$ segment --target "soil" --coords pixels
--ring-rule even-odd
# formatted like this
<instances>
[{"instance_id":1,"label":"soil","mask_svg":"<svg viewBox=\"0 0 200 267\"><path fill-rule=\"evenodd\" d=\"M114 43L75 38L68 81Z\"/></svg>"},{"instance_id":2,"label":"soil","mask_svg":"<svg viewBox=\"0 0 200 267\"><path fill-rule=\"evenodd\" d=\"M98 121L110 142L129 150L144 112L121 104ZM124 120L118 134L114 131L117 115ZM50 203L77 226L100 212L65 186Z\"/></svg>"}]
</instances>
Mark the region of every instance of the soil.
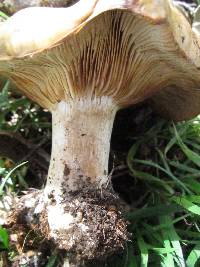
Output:
<instances>
[{"instance_id":1,"label":"soil","mask_svg":"<svg viewBox=\"0 0 200 267\"><path fill-rule=\"evenodd\" d=\"M107 190L83 190L80 192L75 192L70 197L66 196L64 203L65 212L75 217L76 223L70 226L69 230L56 233L56 238L53 238L48 227L47 216L45 205L41 214L35 212L39 204L41 207L42 191L35 190L21 198L20 201L11 213L9 226L9 230L13 235L13 231L23 225L25 233L32 231L38 236L44 240L50 240L51 247L56 247L61 250L65 249L70 260L76 267L80 267L85 266L85 262L97 259L105 258L123 249L125 243L128 239L127 224L119 211L118 197Z\"/></svg>"}]
</instances>

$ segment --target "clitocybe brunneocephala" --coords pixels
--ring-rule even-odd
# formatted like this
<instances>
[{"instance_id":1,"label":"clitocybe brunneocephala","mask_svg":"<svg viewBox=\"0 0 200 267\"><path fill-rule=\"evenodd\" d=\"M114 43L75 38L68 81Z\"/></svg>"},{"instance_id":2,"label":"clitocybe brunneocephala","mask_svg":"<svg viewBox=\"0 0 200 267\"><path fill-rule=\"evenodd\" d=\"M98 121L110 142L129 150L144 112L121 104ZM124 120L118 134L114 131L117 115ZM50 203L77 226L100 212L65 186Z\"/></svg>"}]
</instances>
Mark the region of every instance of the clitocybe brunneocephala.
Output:
<instances>
[{"instance_id":1,"label":"clitocybe brunneocephala","mask_svg":"<svg viewBox=\"0 0 200 267\"><path fill-rule=\"evenodd\" d=\"M38 198L29 196L24 200L24 205L29 208L29 223L34 225L34 220L30 219L33 214L37 214L41 230L47 238L52 238L59 247L75 254L79 257L88 259L108 254L123 246L124 242L127 238L126 224L117 210L110 212L110 208L117 201L108 188L108 162L111 132L115 115L118 110L148 99L157 111L175 120L182 120L192 118L200 112L200 40L183 14L168 0L82 0L70 8L28 8L19 12L0 25L0 73L6 77L10 78L25 95L52 113L52 153L46 186Z\"/></svg>"}]
</instances>

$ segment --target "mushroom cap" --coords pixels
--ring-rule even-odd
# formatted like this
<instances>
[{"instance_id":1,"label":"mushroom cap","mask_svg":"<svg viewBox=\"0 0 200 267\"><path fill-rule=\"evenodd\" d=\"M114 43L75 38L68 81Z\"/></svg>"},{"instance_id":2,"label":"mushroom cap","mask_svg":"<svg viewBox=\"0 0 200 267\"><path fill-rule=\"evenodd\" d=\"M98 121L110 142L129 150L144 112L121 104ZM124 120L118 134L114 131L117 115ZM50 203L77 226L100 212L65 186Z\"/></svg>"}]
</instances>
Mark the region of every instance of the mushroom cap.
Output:
<instances>
[{"instance_id":1,"label":"mushroom cap","mask_svg":"<svg viewBox=\"0 0 200 267\"><path fill-rule=\"evenodd\" d=\"M29 97L44 107L52 111L60 100L70 101L84 97L95 98L105 96L111 97L119 108L125 107L149 99L152 104L158 112L175 120L182 120L191 118L200 113L200 40L198 34L194 31L186 18L173 4L171 0L82 0L70 8L28 8L20 11L5 22L0 24L0 73L8 77Z\"/></svg>"}]
</instances>

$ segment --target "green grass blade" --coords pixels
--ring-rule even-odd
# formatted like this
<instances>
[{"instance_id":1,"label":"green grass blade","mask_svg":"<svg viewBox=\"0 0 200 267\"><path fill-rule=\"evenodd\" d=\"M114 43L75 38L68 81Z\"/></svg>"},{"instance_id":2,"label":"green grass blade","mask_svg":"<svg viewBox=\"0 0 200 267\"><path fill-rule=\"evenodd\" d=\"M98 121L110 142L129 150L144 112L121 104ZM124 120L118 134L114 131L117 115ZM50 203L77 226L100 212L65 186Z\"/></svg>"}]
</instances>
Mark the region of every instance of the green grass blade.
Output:
<instances>
[{"instance_id":1,"label":"green grass blade","mask_svg":"<svg viewBox=\"0 0 200 267\"><path fill-rule=\"evenodd\" d=\"M137 238L139 249L140 249L141 259L141 267L148 267L148 259L149 257L148 252L148 248L144 240L140 234L138 238L138 240Z\"/></svg>"},{"instance_id":2,"label":"green grass blade","mask_svg":"<svg viewBox=\"0 0 200 267\"><path fill-rule=\"evenodd\" d=\"M8 249L9 247L9 239L7 230L1 227L0 228L0 248L3 249Z\"/></svg>"},{"instance_id":3,"label":"green grass blade","mask_svg":"<svg viewBox=\"0 0 200 267\"><path fill-rule=\"evenodd\" d=\"M166 182L161 179L160 179L153 175L145 172L136 170L131 166L130 165L130 170L133 176L140 179L148 182L149 183L155 184L161 186L159 187L163 187L169 194L174 194L174 192L173 188L166 183Z\"/></svg>"},{"instance_id":4,"label":"green grass blade","mask_svg":"<svg viewBox=\"0 0 200 267\"><path fill-rule=\"evenodd\" d=\"M8 16L4 13L5 12L0 11L0 17L5 18L3 19L8 19L10 17Z\"/></svg>"},{"instance_id":5,"label":"green grass blade","mask_svg":"<svg viewBox=\"0 0 200 267\"><path fill-rule=\"evenodd\" d=\"M195 203L200 204L200 195L187 195L189 196L185 196L185 200L186 199L191 202Z\"/></svg>"},{"instance_id":6,"label":"green grass blade","mask_svg":"<svg viewBox=\"0 0 200 267\"><path fill-rule=\"evenodd\" d=\"M137 163L138 163L149 166L159 169L161 171L166 174L177 183L177 185L181 186L186 192L191 193L191 192L184 183L183 183L175 176L170 172L164 168L162 167L158 164L153 162L154 161L143 160L135 159L134 162Z\"/></svg>"},{"instance_id":7,"label":"green grass blade","mask_svg":"<svg viewBox=\"0 0 200 267\"><path fill-rule=\"evenodd\" d=\"M200 207L196 205L190 201L188 200L184 197L175 197L175 196L170 199L174 201L177 203L177 204L183 207L188 211L192 213L200 216Z\"/></svg>"},{"instance_id":8,"label":"green grass blade","mask_svg":"<svg viewBox=\"0 0 200 267\"><path fill-rule=\"evenodd\" d=\"M179 267L185 267L185 265L183 253L182 248L180 242L180 238L175 230L175 229L173 224L171 224L172 220L170 216L161 216L160 219L161 223L166 223L164 224L170 225L166 228L165 229L165 234L164 232L165 238L169 240L172 246L173 249L174 247L174 259Z\"/></svg>"},{"instance_id":9,"label":"green grass blade","mask_svg":"<svg viewBox=\"0 0 200 267\"><path fill-rule=\"evenodd\" d=\"M199 194L200 194L200 183L196 180L192 178L188 179L190 177L186 177L186 180L184 181L187 185L194 193Z\"/></svg>"},{"instance_id":10,"label":"green grass blade","mask_svg":"<svg viewBox=\"0 0 200 267\"><path fill-rule=\"evenodd\" d=\"M164 153L166 156L167 154L173 146L177 143L177 139L176 136L173 136L168 143L165 148ZM187 127L182 127L179 132L180 136L185 132L186 132Z\"/></svg>"},{"instance_id":11,"label":"green grass blade","mask_svg":"<svg viewBox=\"0 0 200 267\"><path fill-rule=\"evenodd\" d=\"M185 145L179 135L175 126L174 124L175 137L176 136L178 143L180 147L185 154L193 163L199 167L200 167L200 156L195 152L194 152Z\"/></svg>"},{"instance_id":12,"label":"green grass blade","mask_svg":"<svg viewBox=\"0 0 200 267\"><path fill-rule=\"evenodd\" d=\"M133 247L132 243L131 245L128 245L127 254L127 261L125 265L123 266L126 267L139 267L137 263L136 258L134 254Z\"/></svg>"},{"instance_id":13,"label":"green grass blade","mask_svg":"<svg viewBox=\"0 0 200 267\"><path fill-rule=\"evenodd\" d=\"M27 161L25 162L24 162L18 165L11 170L5 177L2 182L0 186L0 196L4 195L3 194L3 190L8 180L13 173L14 171L15 173L15 169L16 170L22 166L23 166L29 162Z\"/></svg>"},{"instance_id":14,"label":"green grass blade","mask_svg":"<svg viewBox=\"0 0 200 267\"><path fill-rule=\"evenodd\" d=\"M199 171L196 169L189 166L185 164L183 164L179 162L173 161L169 161L169 164L174 167L178 170L185 171L190 173L194 173L196 174L197 172L200 177L200 169Z\"/></svg>"},{"instance_id":15,"label":"green grass blade","mask_svg":"<svg viewBox=\"0 0 200 267\"><path fill-rule=\"evenodd\" d=\"M184 210L180 205L172 204L168 205L164 204L166 205L158 205L154 207L149 207L137 210L133 212L129 212L126 216L127 219L131 221L131 220L135 220L145 218L150 218L152 217L164 215L171 214L178 212L180 212Z\"/></svg>"},{"instance_id":16,"label":"green grass blade","mask_svg":"<svg viewBox=\"0 0 200 267\"><path fill-rule=\"evenodd\" d=\"M200 258L200 243L194 247L190 253L186 261L187 267L197 267L197 265L196 265Z\"/></svg>"}]
</instances>

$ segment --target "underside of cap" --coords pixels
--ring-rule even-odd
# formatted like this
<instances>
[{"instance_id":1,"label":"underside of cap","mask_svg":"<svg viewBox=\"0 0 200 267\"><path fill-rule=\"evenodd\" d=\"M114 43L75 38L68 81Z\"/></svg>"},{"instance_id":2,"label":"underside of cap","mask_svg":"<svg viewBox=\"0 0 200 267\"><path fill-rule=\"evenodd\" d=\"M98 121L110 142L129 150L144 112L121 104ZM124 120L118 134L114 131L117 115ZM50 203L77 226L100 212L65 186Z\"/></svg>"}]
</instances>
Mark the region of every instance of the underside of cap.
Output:
<instances>
[{"instance_id":1,"label":"underside of cap","mask_svg":"<svg viewBox=\"0 0 200 267\"><path fill-rule=\"evenodd\" d=\"M69 13L69 9L51 9L39 8L33 9L33 15L30 20L34 21L39 13L45 19L45 14L51 14L46 16L46 24L53 14L58 15L58 22L43 43L44 37L41 33L44 29L41 21L41 29L38 34L36 28L31 24L34 34L24 35L21 23L26 24L26 32L28 28L29 18L23 15L27 11L23 11L0 26L0 72L14 81L23 93L41 105L51 110L62 100L71 101L78 98L85 97L93 99L104 96L110 96L119 107L123 107L143 101L149 98L158 112L164 114L173 119L178 120L188 119L200 113L200 51L200 37L192 31L191 26L183 14L175 8L170 0L97 0L95 1L81 1L73 7L74 13L77 9L78 14L74 20L64 22L65 12ZM80 5L84 3L89 6L84 10L84 15L80 12ZM19 22L19 36L16 30ZM27 13L31 14L32 8Z\"/></svg>"}]
</instances>

